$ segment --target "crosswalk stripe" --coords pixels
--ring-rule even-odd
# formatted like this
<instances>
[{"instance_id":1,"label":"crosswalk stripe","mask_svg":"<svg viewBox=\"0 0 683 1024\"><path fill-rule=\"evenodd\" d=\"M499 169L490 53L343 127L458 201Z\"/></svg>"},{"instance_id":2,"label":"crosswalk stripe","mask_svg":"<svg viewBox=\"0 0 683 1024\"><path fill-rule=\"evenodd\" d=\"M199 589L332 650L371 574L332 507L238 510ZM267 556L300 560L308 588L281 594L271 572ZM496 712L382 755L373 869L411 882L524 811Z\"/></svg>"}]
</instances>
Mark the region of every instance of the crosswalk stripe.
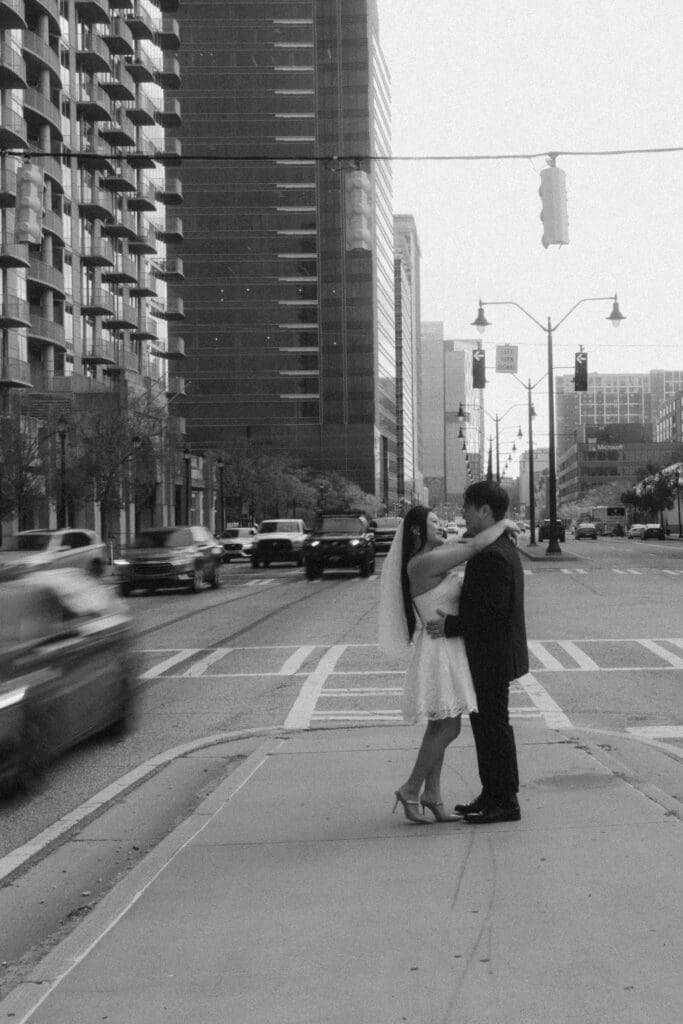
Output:
<instances>
[{"instance_id":1,"label":"crosswalk stripe","mask_svg":"<svg viewBox=\"0 0 683 1024\"><path fill-rule=\"evenodd\" d=\"M599 670L597 663L581 650L577 645L570 641L559 641L559 645L575 660L580 667L586 669Z\"/></svg>"},{"instance_id":2,"label":"crosswalk stripe","mask_svg":"<svg viewBox=\"0 0 683 1024\"><path fill-rule=\"evenodd\" d=\"M683 659L676 655L668 651L659 644L652 640L640 639L637 642L648 650L655 654L670 665L676 668L683 668Z\"/></svg>"},{"instance_id":3,"label":"crosswalk stripe","mask_svg":"<svg viewBox=\"0 0 683 1024\"><path fill-rule=\"evenodd\" d=\"M530 640L527 644L528 648L546 669L563 670L563 665L549 653L539 641Z\"/></svg>"},{"instance_id":4,"label":"crosswalk stripe","mask_svg":"<svg viewBox=\"0 0 683 1024\"><path fill-rule=\"evenodd\" d=\"M217 648L212 650L201 659L191 665L184 674L184 677L189 678L198 677L202 676L206 668L215 662L221 659L231 652L232 648Z\"/></svg>"},{"instance_id":5,"label":"crosswalk stripe","mask_svg":"<svg viewBox=\"0 0 683 1024\"><path fill-rule=\"evenodd\" d=\"M143 673L140 677L142 679L151 679L159 677L166 670L179 662L196 654L201 653L201 649L185 649L178 652L172 656L164 660L157 665Z\"/></svg>"}]
</instances>

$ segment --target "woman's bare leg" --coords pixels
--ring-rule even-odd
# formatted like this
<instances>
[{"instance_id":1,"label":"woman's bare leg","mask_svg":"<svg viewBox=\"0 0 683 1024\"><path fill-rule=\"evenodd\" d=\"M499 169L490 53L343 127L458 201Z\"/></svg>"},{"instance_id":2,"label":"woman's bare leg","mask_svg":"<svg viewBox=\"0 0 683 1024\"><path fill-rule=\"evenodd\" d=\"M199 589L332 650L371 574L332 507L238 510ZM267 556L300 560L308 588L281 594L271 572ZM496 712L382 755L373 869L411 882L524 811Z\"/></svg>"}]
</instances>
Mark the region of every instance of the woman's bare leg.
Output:
<instances>
[{"instance_id":1,"label":"woman's bare leg","mask_svg":"<svg viewBox=\"0 0 683 1024\"><path fill-rule=\"evenodd\" d=\"M448 746L458 735L460 731L461 717L429 720L424 734L413 769L409 777L399 790L406 800L414 801L418 799L423 783L425 784L425 793L429 800L437 803L441 802L440 785L440 778L445 752Z\"/></svg>"}]
</instances>

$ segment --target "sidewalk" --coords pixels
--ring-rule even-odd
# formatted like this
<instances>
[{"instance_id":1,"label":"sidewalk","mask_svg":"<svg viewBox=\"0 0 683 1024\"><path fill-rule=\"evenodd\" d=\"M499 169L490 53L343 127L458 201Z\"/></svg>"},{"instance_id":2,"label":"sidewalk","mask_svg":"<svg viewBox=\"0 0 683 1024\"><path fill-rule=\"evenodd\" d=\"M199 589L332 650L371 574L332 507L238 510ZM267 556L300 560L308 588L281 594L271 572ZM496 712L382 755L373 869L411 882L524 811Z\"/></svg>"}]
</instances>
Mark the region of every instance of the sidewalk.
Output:
<instances>
[{"instance_id":1,"label":"sidewalk","mask_svg":"<svg viewBox=\"0 0 683 1024\"><path fill-rule=\"evenodd\" d=\"M136 867L0 1006L0 1022L43 1024L188 1024L399 1024L644 1024L678 1024L683 1016L681 909L683 830L680 818L619 779L578 742L531 720L516 726L522 778L522 822L478 827L463 823L418 827L391 813L392 791L407 776L422 730L408 727L325 729L270 738L179 827ZM468 798L479 792L469 726L448 753L443 786L450 798ZM87 830L90 836L106 826L97 820Z\"/></svg>"}]
</instances>

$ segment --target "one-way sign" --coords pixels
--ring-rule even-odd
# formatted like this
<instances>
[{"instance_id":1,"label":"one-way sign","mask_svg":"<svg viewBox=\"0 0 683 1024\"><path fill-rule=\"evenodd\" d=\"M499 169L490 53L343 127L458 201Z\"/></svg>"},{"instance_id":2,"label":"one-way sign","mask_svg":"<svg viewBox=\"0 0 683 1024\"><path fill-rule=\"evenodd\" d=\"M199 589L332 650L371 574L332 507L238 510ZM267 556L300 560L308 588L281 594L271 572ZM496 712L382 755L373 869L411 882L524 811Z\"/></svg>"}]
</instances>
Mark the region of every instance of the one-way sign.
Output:
<instances>
[{"instance_id":1,"label":"one-way sign","mask_svg":"<svg viewBox=\"0 0 683 1024\"><path fill-rule=\"evenodd\" d=\"M574 391L587 391L587 353L582 350L575 355Z\"/></svg>"},{"instance_id":2,"label":"one-way sign","mask_svg":"<svg viewBox=\"0 0 683 1024\"><path fill-rule=\"evenodd\" d=\"M486 383L485 364L485 353L482 348L478 348L473 351L472 378L472 387L478 389L483 389Z\"/></svg>"}]
</instances>

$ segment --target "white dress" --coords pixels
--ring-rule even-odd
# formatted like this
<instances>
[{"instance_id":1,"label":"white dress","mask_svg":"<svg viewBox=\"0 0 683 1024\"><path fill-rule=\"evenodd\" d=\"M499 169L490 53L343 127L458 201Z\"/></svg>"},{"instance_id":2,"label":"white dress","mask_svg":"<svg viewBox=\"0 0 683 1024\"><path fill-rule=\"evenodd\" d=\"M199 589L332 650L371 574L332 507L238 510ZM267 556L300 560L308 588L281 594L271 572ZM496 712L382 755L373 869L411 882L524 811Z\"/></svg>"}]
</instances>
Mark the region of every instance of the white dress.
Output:
<instances>
[{"instance_id":1,"label":"white dress","mask_svg":"<svg viewBox=\"0 0 683 1024\"><path fill-rule=\"evenodd\" d=\"M462 637L432 639L424 628L424 624L438 617L437 608L451 615L458 613L461 584L457 574L453 573L444 578L438 585L413 600L417 618L412 657L406 673L401 708L404 721L412 725L425 719L436 720L457 716L464 712L477 711L476 697Z\"/></svg>"}]
</instances>

